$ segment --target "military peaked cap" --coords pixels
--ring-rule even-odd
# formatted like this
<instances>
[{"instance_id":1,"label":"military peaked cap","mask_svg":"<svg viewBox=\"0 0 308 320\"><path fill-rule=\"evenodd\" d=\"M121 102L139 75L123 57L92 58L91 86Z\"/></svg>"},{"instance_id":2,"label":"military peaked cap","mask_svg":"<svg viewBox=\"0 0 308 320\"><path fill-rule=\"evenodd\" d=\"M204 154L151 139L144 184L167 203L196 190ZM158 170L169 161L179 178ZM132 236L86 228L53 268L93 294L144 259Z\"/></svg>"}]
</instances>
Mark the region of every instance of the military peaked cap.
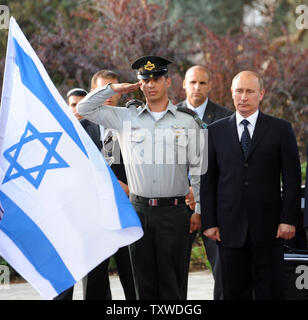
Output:
<instances>
[{"instance_id":1,"label":"military peaked cap","mask_svg":"<svg viewBox=\"0 0 308 320\"><path fill-rule=\"evenodd\" d=\"M138 79L146 79L158 77L162 76L168 73L168 69L167 65L173 62L165 58L157 56L144 56L140 58L139 58L133 62L131 66L133 70L137 70L137 75Z\"/></svg>"}]
</instances>

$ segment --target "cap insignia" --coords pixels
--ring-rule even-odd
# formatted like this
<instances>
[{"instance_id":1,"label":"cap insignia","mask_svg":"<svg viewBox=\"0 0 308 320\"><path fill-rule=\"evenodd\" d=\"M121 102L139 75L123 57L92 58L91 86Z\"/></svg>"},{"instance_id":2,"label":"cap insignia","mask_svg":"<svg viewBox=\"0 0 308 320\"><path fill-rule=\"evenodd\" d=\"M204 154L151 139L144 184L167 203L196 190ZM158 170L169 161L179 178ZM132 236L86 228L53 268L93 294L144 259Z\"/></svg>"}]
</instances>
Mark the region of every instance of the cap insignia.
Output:
<instances>
[{"instance_id":1,"label":"cap insignia","mask_svg":"<svg viewBox=\"0 0 308 320\"><path fill-rule=\"evenodd\" d=\"M144 65L144 69L150 71L154 69L155 68L155 64L154 64L149 61L148 60L146 65Z\"/></svg>"}]
</instances>

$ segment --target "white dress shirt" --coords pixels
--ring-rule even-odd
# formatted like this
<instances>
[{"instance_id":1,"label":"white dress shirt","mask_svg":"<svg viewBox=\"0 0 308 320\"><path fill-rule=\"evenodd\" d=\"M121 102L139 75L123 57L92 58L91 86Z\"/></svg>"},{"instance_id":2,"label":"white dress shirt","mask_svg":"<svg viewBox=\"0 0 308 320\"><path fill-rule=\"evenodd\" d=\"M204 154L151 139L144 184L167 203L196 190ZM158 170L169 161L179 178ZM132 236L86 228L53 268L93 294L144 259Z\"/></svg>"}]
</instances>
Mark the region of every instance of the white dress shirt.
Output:
<instances>
[{"instance_id":1,"label":"white dress shirt","mask_svg":"<svg viewBox=\"0 0 308 320\"><path fill-rule=\"evenodd\" d=\"M256 112L249 116L250 117L245 118L238 113L238 111L236 111L236 119L237 129L239 140L241 140L241 137L244 130L244 125L240 122L244 119L245 119L250 122L249 123L247 127L251 138L252 139L253 134L258 116L259 112L259 110L256 111Z\"/></svg>"},{"instance_id":2,"label":"white dress shirt","mask_svg":"<svg viewBox=\"0 0 308 320\"><path fill-rule=\"evenodd\" d=\"M196 108L191 105L186 98L186 102L187 108L188 108L194 111L195 112L196 112L200 119L203 119L204 114L206 109L206 107L208 103L208 98L206 98L206 99L203 104L202 104L198 107Z\"/></svg>"},{"instance_id":3,"label":"white dress shirt","mask_svg":"<svg viewBox=\"0 0 308 320\"><path fill-rule=\"evenodd\" d=\"M105 128L101 125L99 125L100 135L100 140L103 142L105 139L106 135Z\"/></svg>"}]
</instances>

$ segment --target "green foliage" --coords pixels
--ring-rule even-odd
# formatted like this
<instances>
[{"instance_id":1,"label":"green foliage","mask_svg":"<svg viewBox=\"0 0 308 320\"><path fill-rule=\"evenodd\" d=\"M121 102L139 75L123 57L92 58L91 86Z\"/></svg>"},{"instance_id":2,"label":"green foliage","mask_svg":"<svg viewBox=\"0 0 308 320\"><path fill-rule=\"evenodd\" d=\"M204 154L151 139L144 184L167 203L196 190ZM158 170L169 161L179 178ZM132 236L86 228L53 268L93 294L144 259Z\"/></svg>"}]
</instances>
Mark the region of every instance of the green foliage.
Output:
<instances>
[{"instance_id":1,"label":"green foliage","mask_svg":"<svg viewBox=\"0 0 308 320\"><path fill-rule=\"evenodd\" d=\"M307 171L306 173L307 165L307 161L303 163L302 163L301 167L302 177L302 183L305 184L305 182Z\"/></svg>"},{"instance_id":2,"label":"green foliage","mask_svg":"<svg viewBox=\"0 0 308 320\"><path fill-rule=\"evenodd\" d=\"M0 255L0 265L6 265L7 267L8 264Z\"/></svg>"},{"instance_id":3,"label":"green foliage","mask_svg":"<svg viewBox=\"0 0 308 320\"><path fill-rule=\"evenodd\" d=\"M233 33L239 31L243 21L244 9L244 5L251 5L252 0L239 0L235 1L215 0L196 0L192 1L182 0L172 0L168 1L170 10L171 12L170 17L175 20L175 19L184 18L188 23L188 29L185 29L189 35L196 35L195 31L196 23L203 23L211 30L219 34L226 34L228 31ZM151 0L150 2L159 3L161 6L167 2L164 0Z\"/></svg>"},{"instance_id":4,"label":"green foliage","mask_svg":"<svg viewBox=\"0 0 308 320\"><path fill-rule=\"evenodd\" d=\"M196 238L193 244L191 253L190 264L190 271L194 271L202 269L206 269L204 268L211 270L211 267L209 262L207 258L203 243L200 232L198 233Z\"/></svg>"},{"instance_id":5,"label":"green foliage","mask_svg":"<svg viewBox=\"0 0 308 320\"><path fill-rule=\"evenodd\" d=\"M301 0L279 0L277 2L275 11L273 13L272 25L271 32L271 36L274 37L279 37L281 34L281 30L285 29L292 33L296 31L296 27L295 22L298 16L297 16L295 8L300 5L303 5L305 1ZM308 38L305 39L308 40Z\"/></svg>"},{"instance_id":6,"label":"green foliage","mask_svg":"<svg viewBox=\"0 0 308 320\"><path fill-rule=\"evenodd\" d=\"M66 0L45 0L41 1L25 0L22 1L18 0L2 0L0 4L9 6L10 16L14 17L28 39L31 39L35 33L39 33L41 27L48 28L50 32L57 23L57 15L61 14L64 24L69 28L79 28L84 20L77 17L71 20L70 12L72 8L74 8L84 1ZM7 30L0 30L0 58L5 56L7 38L8 34Z\"/></svg>"},{"instance_id":7,"label":"green foliage","mask_svg":"<svg viewBox=\"0 0 308 320\"><path fill-rule=\"evenodd\" d=\"M8 264L4 258L0 256L0 265L4 265L9 267L10 273L10 279L12 280L13 278L20 277L20 275Z\"/></svg>"},{"instance_id":8,"label":"green foliage","mask_svg":"<svg viewBox=\"0 0 308 320\"><path fill-rule=\"evenodd\" d=\"M110 259L108 267L109 272L117 272L117 266L114 256L111 256Z\"/></svg>"}]
</instances>

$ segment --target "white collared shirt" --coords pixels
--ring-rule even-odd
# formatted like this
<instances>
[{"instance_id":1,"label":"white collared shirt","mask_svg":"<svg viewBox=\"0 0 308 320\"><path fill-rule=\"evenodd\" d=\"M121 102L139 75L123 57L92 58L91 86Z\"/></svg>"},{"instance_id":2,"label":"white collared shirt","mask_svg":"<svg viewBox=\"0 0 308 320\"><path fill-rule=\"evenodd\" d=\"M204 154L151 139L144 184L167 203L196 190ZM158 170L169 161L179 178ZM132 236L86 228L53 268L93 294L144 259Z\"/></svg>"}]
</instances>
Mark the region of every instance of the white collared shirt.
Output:
<instances>
[{"instance_id":1,"label":"white collared shirt","mask_svg":"<svg viewBox=\"0 0 308 320\"><path fill-rule=\"evenodd\" d=\"M105 133L106 135L105 128L101 125L99 125L100 135L100 140L103 142L105 138Z\"/></svg>"},{"instance_id":2,"label":"white collared shirt","mask_svg":"<svg viewBox=\"0 0 308 320\"><path fill-rule=\"evenodd\" d=\"M249 116L250 117L245 118L241 115L240 115L238 111L236 111L236 119L237 129L239 140L241 140L241 137L244 130L244 125L240 122L244 119L245 119L250 122L249 123L247 127L251 138L252 138L254 131L255 127L259 112L259 110L256 111L256 112Z\"/></svg>"},{"instance_id":3,"label":"white collared shirt","mask_svg":"<svg viewBox=\"0 0 308 320\"><path fill-rule=\"evenodd\" d=\"M191 105L188 101L188 99L186 99L186 103L187 107L188 108L194 111L195 112L196 112L200 119L203 119L204 114L206 109L206 107L208 103L208 98L206 98L206 99L203 104L202 104L198 107L196 108Z\"/></svg>"},{"instance_id":4,"label":"white collared shirt","mask_svg":"<svg viewBox=\"0 0 308 320\"><path fill-rule=\"evenodd\" d=\"M103 127L105 126L99 125L100 135L100 139L103 144L105 140L106 140L109 135L112 135L114 141L117 140L117 131L112 129L107 128Z\"/></svg>"}]
</instances>

